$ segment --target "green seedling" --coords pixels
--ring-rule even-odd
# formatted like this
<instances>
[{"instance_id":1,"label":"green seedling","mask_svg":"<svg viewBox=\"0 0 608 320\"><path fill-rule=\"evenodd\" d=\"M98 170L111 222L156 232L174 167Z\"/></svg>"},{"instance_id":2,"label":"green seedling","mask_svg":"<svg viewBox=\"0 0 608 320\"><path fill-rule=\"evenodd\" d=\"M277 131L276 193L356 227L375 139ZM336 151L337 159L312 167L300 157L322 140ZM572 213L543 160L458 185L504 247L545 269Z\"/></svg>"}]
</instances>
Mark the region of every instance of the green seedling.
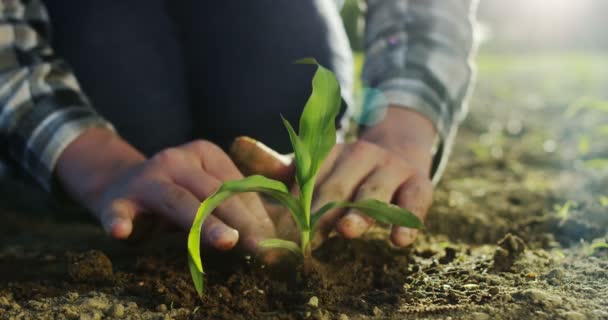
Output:
<instances>
[{"instance_id":1,"label":"green seedling","mask_svg":"<svg viewBox=\"0 0 608 320\"><path fill-rule=\"evenodd\" d=\"M336 133L335 122L341 103L341 98L339 84L334 74L310 58L298 60L298 64L310 64L318 66L312 81L312 92L300 117L299 136L287 120L282 119L287 130L295 153L296 181L299 188L299 197L292 194L284 183L258 175L253 175L237 181L227 181L212 195L202 202L198 210L188 237L189 266L196 290L202 298L203 290L203 269L200 254L201 227L204 221L221 202L239 193L256 192L269 196L287 208L294 220L300 235L300 243L279 239L267 239L257 244L264 248L275 248L287 250L304 259L305 264L311 259L310 242L319 219L330 210L338 208L353 208L379 221L412 228L422 228L422 223L413 213L397 206L373 199L367 199L355 202L341 201L328 203L313 213L311 207L316 177L323 162L336 143Z\"/></svg>"}]
</instances>

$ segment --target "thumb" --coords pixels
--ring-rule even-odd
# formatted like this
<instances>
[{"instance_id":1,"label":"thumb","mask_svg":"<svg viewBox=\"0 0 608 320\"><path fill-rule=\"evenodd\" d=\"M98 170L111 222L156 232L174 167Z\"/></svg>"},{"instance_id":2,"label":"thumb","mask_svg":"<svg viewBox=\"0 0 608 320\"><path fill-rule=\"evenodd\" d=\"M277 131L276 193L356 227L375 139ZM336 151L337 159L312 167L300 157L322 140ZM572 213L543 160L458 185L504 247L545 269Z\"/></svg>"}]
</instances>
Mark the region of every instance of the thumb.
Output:
<instances>
[{"instance_id":1,"label":"thumb","mask_svg":"<svg viewBox=\"0 0 608 320\"><path fill-rule=\"evenodd\" d=\"M241 172L246 176L256 174L262 175L269 178L281 181L290 186L293 182L295 169L292 155L282 155L260 142L249 137L237 137L234 141L230 149L230 155L232 159Z\"/></svg>"},{"instance_id":2,"label":"thumb","mask_svg":"<svg viewBox=\"0 0 608 320\"><path fill-rule=\"evenodd\" d=\"M133 201L126 199L118 199L111 202L109 206L102 211L101 218L101 223L106 233L117 239L127 239L131 234L133 230L133 220L136 213L136 206Z\"/></svg>"}]
</instances>

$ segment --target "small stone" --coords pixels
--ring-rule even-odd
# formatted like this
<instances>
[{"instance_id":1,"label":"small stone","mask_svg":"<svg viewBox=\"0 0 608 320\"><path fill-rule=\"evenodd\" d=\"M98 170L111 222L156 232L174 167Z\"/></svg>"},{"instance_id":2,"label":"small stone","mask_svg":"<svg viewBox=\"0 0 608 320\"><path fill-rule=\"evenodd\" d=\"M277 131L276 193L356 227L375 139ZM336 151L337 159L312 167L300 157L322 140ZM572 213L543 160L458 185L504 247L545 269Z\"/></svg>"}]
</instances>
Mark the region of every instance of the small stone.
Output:
<instances>
[{"instance_id":1,"label":"small stone","mask_svg":"<svg viewBox=\"0 0 608 320\"><path fill-rule=\"evenodd\" d=\"M108 311L108 315L114 317L123 317L125 312L125 309L123 305L119 303L115 304L113 304Z\"/></svg>"},{"instance_id":2,"label":"small stone","mask_svg":"<svg viewBox=\"0 0 608 320\"><path fill-rule=\"evenodd\" d=\"M168 309L166 305L165 304L161 304L157 306L156 309L157 312L167 312Z\"/></svg>"},{"instance_id":3,"label":"small stone","mask_svg":"<svg viewBox=\"0 0 608 320\"><path fill-rule=\"evenodd\" d=\"M479 312L475 312L471 314L471 319L476 320L489 320L491 316L485 313Z\"/></svg>"},{"instance_id":4,"label":"small stone","mask_svg":"<svg viewBox=\"0 0 608 320\"><path fill-rule=\"evenodd\" d=\"M345 314L340 314L339 319L340 320L349 320L349 317Z\"/></svg>"},{"instance_id":5,"label":"small stone","mask_svg":"<svg viewBox=\"0 0 608 320\"><path fill-rule=\"evenodd\" d=\"M372 311L373 315L377 317L382 315L383 313L383 312L379 307L375 306Z\"/></svg>"},{"instance_id":6,"label":"small stone","mask_svg":"<svg viewBox=\"0 0 608 320\"><path fill-rule=\"evenodd\" d=\"M470 283L463 285L463 288L467 290L475 290L479 288L479 285L477 284Z\"/></svg>"},{"instance_id":7,"label":"small stone","mask_svg":"<svg viewBox=\"0 0 608 320\"><path fill-rule=\"evenodd\" d=\"M532 272L530 272L526 274L526 278L530 280L535 280L537 277L536 273Z\"/></svg>"},{"instance_id":8,"label":"small stone","mask_svg":"<svg viewBox=\"0 0 608 320\"><path fill-rule=\"evenodd\" d=\"M579 312L575 311L568 311L563 314L564 318L568 320L584 320L588 318L583 314Z\"/></svg>"},{"instance_id":9,"label":"small stone","mask_svg":"<svg viewBox=\"0 0 608 320\"><path fill-rule=\"evenodd\" d=\"M309 300L307 304L311 307L316 308L319 306L319 301L318 297L314 296L312 296Z\"/></svg>"},{"instance_id":10,"label":"small stone","mask_svg":"<svg viewBox=\"0 0 608 320\"><path fill-rule=\"evenodd\" d=\"M500 291L498 287L490 287L488 291L489 294L493 296L498 295Z\"/></svg>"}]
</instances>

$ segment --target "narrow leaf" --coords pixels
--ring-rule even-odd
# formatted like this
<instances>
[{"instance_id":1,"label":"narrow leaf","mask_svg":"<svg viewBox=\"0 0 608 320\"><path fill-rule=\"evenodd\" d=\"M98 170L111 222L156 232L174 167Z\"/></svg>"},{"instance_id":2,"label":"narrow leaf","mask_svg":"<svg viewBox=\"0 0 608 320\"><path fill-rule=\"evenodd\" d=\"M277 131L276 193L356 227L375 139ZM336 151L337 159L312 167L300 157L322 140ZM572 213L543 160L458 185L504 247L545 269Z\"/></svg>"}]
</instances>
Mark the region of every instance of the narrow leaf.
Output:
<instances>
[{"instance_id":1,"label":"narrow leaf","mask_svg":"<svg viewBox=\"0 0 608 320\"><path fill-rule=\"evenodd\" d=\"M259 247L270 248L277 248L289 250L292 253L297 256L303 256L303 254L300 247L294 242L281 239L267 239L258 243Z\"/></svg>"},{"instance_id":2,"label":"narrow leaf","mask_svg":"<svg viewBox=\"0 0 608 320\"><path fill-rule=\"evenodd\" d=\"M299 136L303 144L309 151L311 162L310 169L307 173L307 179L316 175L322 163L336 143L336 132L335 121L340 109L341 101L340 87L336 77L331 71L318 64L317 61L311 58L304 58L296 63L313 64L318 66L312 81L312 92L305 106L300 119Z\"/></svg>"},{"instance_id":3,"label":"narrow leaf","mask_svg":"<svg viewBox=\"0 0 608 320\"><path fill-rule=\"evenodd\" d=\"M290 194L286 186L281 182L263 177L263 176L254 175L241 180L225 182L215 193L202 202L197 212L188 236L189 265L193 280L200 297L203 291L203 269L200 254L200 249L201 227L207 216L226 199L239 193L248 192L258 192L263 193L275 199L288 208L299 228L307 228L307 223L297 198Z\"/></svg>"},{"instance_id":4,"label":"narrow leaf","mask_svg":"<svg viewBox=\"0 0 608 320\"><path fill-rule=\"evenodd\" d=\"M340 201L328 203L312 215L311 220L311 227L314 231L316 224L321 217L330 210L338 208L351 208L356 209L368 216L378 221L381 221L386 223L405 227L421 229L424 226L418 217L408 210L388 203L373 199L368 199L354 202Z\"/></svg>"},{"instance_id":5,"label":"narrow leaf","mask_svg":"<svg viewBox=\"0 0 608 320\"><path fill-rule=\"evenodd\" d=\"M195 287L196 290L199 296L202 296L203 290L203 273L199 271L195 263L190 255L188 255L188 262L190 273L194 283Z\"/></svg>"},{"instance_id":6,"label":"narrow leaf","mask_svg":"<svg viewBox=\"0 0 608 320\"><path fill-rule=\"evenodd\" d=\"M295 132L293 128L289 122L285 118L281 117L286 128L289 134L290 139L293 147L295 156L296 174L297 181L299 186L302 186L308 179L310 175L311 164L311 160L309 151L304 145L301 139Z\"/></svg>"}]
</instances>

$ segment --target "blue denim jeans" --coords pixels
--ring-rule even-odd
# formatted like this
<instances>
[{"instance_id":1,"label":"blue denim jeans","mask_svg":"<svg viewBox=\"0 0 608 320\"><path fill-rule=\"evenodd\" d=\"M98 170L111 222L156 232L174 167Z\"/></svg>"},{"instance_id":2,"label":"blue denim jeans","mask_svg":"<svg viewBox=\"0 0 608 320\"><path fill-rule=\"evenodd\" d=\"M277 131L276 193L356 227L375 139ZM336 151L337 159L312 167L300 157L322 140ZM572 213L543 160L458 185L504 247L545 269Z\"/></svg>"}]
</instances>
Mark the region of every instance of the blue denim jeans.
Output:
<instances>
[{"instance_id":1,"label":"blue denim jeans","mask_svg":"<svg viewBox=\"0 0 608 320\"><path fill-rule=\"evenodd\" d=\"M81 85L98 111L113 123L122 136L148 155L167 147L183 143L196 138L206 138L226 148L237 135L249 135L282 152L290 151L288 137L280 119L280 113L295 125L310 92L314 67L292 64L298 58L313 57L337 73L347 98L352 81L352 58L335 2L325 0L258 0L254 1L148 0L105 0L49 1L47 5L53 27L53 48L72 66Z\"/></svg>"}]
</instances>

